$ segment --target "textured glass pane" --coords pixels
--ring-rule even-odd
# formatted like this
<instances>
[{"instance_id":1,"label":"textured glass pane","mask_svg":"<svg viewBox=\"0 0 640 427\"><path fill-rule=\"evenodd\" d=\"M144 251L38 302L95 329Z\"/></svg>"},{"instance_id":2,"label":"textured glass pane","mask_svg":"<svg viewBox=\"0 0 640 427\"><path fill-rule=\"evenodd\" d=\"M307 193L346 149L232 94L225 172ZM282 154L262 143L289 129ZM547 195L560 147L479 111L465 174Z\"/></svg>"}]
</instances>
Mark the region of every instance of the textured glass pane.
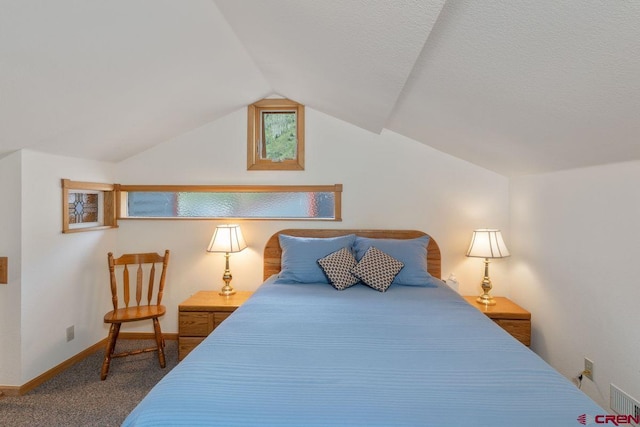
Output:
<instances>
[{"instance_id":1,"label":"textured glass pane","mask_svg":"<svg viewBox=\"0 0 640 427\"><path fill-rule=\"evenodd\" d=\"M261 158L277 161L296 158L297 141L296 120L296 113L288 111L286 112L262 112L263 133L262 137Z\"/></svg>"},{"instance_id":2,"label":"textured glass pane","mask_svg":"<svg viewBox=\"0 0 640 427\"><path fill-rule=\"evenodd\" d=\"M333 219L335 215L335 198L332 192L210 192L128 192L128 217L170 217L203 218L299 218Z\"/></svg>"},{"instance_id":3,"label":"textured glass pane","mask_svg":"<svg viewBox=\"0 0 640 427\"><path fill-rule=\"evenodd\" d=\"M170 192L128 192L128 217L174 217L176 209L176 193Z\"/></svg>"}]
</instances>

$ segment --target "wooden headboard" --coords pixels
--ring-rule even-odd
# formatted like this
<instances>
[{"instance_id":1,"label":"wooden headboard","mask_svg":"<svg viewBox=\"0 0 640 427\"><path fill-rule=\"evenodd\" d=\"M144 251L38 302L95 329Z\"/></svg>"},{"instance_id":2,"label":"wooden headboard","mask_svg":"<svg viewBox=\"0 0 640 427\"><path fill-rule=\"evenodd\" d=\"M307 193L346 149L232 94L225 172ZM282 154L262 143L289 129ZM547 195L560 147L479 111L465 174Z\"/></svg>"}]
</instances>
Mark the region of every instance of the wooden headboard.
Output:
<instances>
[{"instance_id":1,"label":"wooden headboard","mask_svg":"<svg viewBox=\"0 0 640 427\"><path fill-rule=\"evenodd\" d=\"M265 246L263 259L264 263L264 280L275 274L279 273L281 269L281 260L282 250L280 246L278 236L282 234L299 237L313 237L318 238L335 237L350 234L355 234L363 237L376 238L410 239L428 235L424 232L413 230L364 230L342 229L287 229L279 231L270 237ZM436 278L441 278L441 254L438 245L434 239L430 237L429 243L427 247L427 268L429 273Z\"/></svg>"}]
</instances>

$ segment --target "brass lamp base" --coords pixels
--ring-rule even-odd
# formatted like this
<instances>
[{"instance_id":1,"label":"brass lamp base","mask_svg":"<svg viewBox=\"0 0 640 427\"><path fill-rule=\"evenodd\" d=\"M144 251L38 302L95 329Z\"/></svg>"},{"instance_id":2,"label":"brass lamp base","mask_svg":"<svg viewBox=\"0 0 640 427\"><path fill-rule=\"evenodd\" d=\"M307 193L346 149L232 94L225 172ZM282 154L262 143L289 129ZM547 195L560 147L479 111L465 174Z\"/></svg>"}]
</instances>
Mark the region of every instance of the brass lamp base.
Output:
<instances>
[{"instance_id":1,"label":"brass lamp base","mask_svg":"<svg viewBox=\"0 0 640 427\"><path fill-rule=\"evenodd\" d=\"M223 288L219 291L219 295L224 296L230 296L235 294L236 292L231 286L227 285L226 285L222 287Z\"/></svg>"},{"instance_id":2,"label":"brass lamp base","mask_svg":"<svg viewBox=\"0 0 640 427\"><path fill-rule=\"evenodd\" d=\"M232 287L230 284L231 278L231 274L226 274L229 272L225 272L225 274L223 277L225 284L221 289L219 292L219 295L224 296L229 296L235 294L236 292Z\"/></svg>"},{"instance_id":3,"label":"brass lamp base","mask_svg":"<svg viewBox=\"0 0 640 427\"><path fill-rule=\"evenodd\" d=\"M495 305L496 303L495 299L489 295L487 294L483 294L477 298L476 301L477 302L484 305Z\"/></svg>"},{"instance_id":4,"label":"brass lamp base","mask_svg":"<svg viewBox=\"0 0 640 427\"><path fill-rule=\"evenodd\" d=\"M225 271L223 275L223 280L225 284L220 290L219 295L224 296L229 296L234 294L237 292L231 287L230 283L232 279L232 276L229 269L229 253L225 253Z\"/></svg>"},{"instance_id":5,"label":"brass lamp base","mask_svg":"<svg viewBox=\"0 0 640 427\"><path fill-rule=\"evenodd\" d=\"M489 275L489 264L490 262L488 258L485 258L484 263L485 263L484 268L484 276L482 281L481 286L483 290L483 294L479 296L476 300L479 303L486 305L495 305L496 301L493 298L489 293L492 288L491 281Z\"/></svg>"}]
</instances>

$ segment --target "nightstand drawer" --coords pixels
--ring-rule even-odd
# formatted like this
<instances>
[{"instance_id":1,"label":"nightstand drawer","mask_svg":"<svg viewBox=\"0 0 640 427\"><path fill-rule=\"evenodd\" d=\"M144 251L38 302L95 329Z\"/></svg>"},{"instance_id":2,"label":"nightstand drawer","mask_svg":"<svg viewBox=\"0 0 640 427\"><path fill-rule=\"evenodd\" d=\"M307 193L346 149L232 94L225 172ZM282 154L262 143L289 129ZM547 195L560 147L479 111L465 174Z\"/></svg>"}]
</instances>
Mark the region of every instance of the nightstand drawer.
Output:
<instances>
[{"instance_id":1,"label":"nightstand drawer","mask_svg":"<svg viewBox=\"0 0 640 427\"><path fill-rule=\"evenodd\" d=\"M244 291L239 291L235 294L230 296L222 296L214 291L200 291L191 297L178 305L179 313L179 332L178 336L179 344L179 360L181 360L198 345L218 326L252 295L252 292Z\"/></svg>"},{"instance_id":2,"label":"nightstand drawer","mask_svg":"<svg viewBox=\"0 0 640 427\"><path fill-rule=\"evenodd\" d=\"M202 337L179 337L178 342L179 360L181 360L195 348L199 344L206 338Z\"/></svg>"},{"instance_id":3,"label":"nightstand drawer","mask_svg":"<svg viewBox=\"0 0 640 427\"><path fill-rule=\"evenodd\" d=\"M218 326L227 318L233 313L230 312L215 312L214 315L214 328Z\"/></svg>"},{"instance_id":4,"label":"nightstand drawer","mask_svg":"<svg viewBox=\"0 0 640 427\"><path fill-rule=\"evenodd\" d=\"M471 305L494 321L498 325L523 344L527 346L531 346L531 313L516 304L507 298L503 297L494 297L495 301L495 305L486 305L478 303L475 296L464 296L465 300Z\"/></svg>"},{"instance_id":5,"label":"nightstand drawer","mask_svg":"<svg viewBox=\"0 0 640 427\"><path fill-rule=\"evenodd\" d=\"M215 313L209 312L186 312L182 313L179 313L179 336L193 336L206 337L215 328L216 324Z\"/></svg>"},{"instance_id":6,"label":"nightstand drawer","mask_svg":"<svg viewBox=\"0 0 640 427\"><path fill-rule=\"evenodd\" d=\"M527 320L516 320L498 319L494 319L494 322L500 326L506 331L525 345L530 346L531 342L531 322Z\"/></svg>"}]
</instances>

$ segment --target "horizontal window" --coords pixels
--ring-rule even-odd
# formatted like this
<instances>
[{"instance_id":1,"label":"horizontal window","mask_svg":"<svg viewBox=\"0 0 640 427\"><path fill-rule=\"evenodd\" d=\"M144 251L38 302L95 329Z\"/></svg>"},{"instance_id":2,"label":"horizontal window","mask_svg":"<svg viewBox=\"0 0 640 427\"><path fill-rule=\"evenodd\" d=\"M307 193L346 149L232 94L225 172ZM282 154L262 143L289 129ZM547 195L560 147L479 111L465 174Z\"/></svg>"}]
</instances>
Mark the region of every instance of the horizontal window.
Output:
<instances>
[{"instance_id":1,"label":"horizontal window","mask_svg":"<svg viewBox=\"0 0 640 427\"><path fill-rule=\"evenodd\" d=\"M342 186L338 184L331 186L131 186L121 185L117 186L119 206L118 210L120 219L152 218L175 219L266 219L311 220L341 220L341 200Z\"/></svg>"}]
</instances>

